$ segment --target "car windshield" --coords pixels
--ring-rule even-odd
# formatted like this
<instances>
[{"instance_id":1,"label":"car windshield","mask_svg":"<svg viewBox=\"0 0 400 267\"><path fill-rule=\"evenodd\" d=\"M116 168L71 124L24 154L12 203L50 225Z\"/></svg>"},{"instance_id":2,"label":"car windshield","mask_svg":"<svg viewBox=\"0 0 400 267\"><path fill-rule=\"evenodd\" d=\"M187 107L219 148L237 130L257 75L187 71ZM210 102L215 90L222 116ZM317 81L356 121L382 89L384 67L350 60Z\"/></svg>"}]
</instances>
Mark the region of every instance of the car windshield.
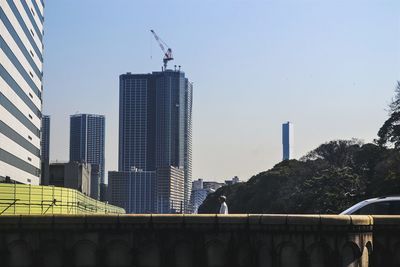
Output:
<instances>
[{"instance_id":1,"label":"car windshield","mask_svg":"<svg viewBox=\"0 0 400 267\"><path fill-rule=\"evenodd\" d=\"M341 213L339 214L342 215L349 215L354 213L358 210L360 209L368 203L368 201L363 201L359 203L358 203L355 205L347 209Z\"/></svg>"}]
</instances>

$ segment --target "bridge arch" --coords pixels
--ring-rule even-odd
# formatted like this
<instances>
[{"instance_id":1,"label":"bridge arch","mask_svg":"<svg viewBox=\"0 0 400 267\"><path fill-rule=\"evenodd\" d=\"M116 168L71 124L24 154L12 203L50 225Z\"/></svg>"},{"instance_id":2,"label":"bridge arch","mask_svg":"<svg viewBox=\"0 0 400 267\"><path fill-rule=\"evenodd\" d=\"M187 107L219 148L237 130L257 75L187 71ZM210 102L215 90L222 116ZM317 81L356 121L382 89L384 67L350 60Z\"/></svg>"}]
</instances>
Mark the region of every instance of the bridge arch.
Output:
<instances>
[{"instance_id":1,"label":"bridge arch","mask_svg":"<svg viewBox=\"0 0 400 267\"><path fill-rule=\"evenodd\" d=\"M96 267L98 263L97 256L97 245L93 242L89 240L81 240L77 242L76 242L72 249L72 257L73 265L76 267Z\"/></svg>"},{"instance_id":2,"label":"bridge arch","mask_svg":"<svg viewBox=\"0 0 400 267\"><path fill-rule=\"evenodd\" d=\"M343 246L341 252L342 267L359 267L359 260L362 256L362 252L359 246L353 242L346 242Z\"/></svg>"},{"instance_id":3,"label":"bridge arch","mask_svg":"<svg viewBox=\"0 0 400 267\"><path fill-rule=\"evenodd\" d=\"M41 243L39 253L39 262L40 266L47 267L58 267L63 266L64 262L65 252L63 244L63 242L59 240L53 240L55 239L48 240L46 239L41 241Z\"/></svg>"},{"instance_id":4,"label":"bridge arch","mask_svg":"<svg viewBox=\"0 0 400 267\"><path fill-rule=\"evenodd\" d=\"M285 242L280 245L278 249L279 261L278 266L281 267L300 267L300 252L298 248L295 243L289 242Z\"/></svg>"},{"instance_id":5,"label":"bridge arch","mask_svg":"<svg viewBox=\"0 0 400 267\"><path fill-rule=\"evenodd\" d=\"M10 242L8 245L8 266L13 267L28 267L33 266L34 261L32 248L29 245L25 240L17 240Z\"/></svg>"},{"instance_id":6,"label":"bridge arch","mask_svg":"<svg viewBox=\"0 0 400 267\"><path fill-rule=\"evenodd\" d=\"M125 267L132 266L133 260L133 254L131 249L129 245L126 241L122 240L113 240L108 242L105 246L104 253L104 257L105 265L108 267Z\"/></svg>"},{"instance_id":7,"label":"bridge arch","mask_svg":"<svg viewBox=\"0 0 400 267\"><path fill-rule=\"evenodd\" d=\"M159 267L161 264L161 251L159 245L155 242L157 241L150 241L148 242L142 243L136 254L136 263L135 267Z\"/></svg>"},{"instance_id":8,"label":"bridge arch","mask_svg":"<svg viewBox=\"0 0 400 267\"><path fill-rule=\"evenodd\" d=\"M209 241L206 245L206 251L207 267L222 267L226 266L227 262L227 249L223 242L219 240L211 240L213 241Z\"/></svg>"},{"instance_id":9,"label":"bridge arch","mask_svg":"<svg viewBox=\"0 0 400 267\"><path fill-rule=\"evenodd\" d=\"M181 240L177 242L176 241L174 248L174 254L173 252L174 257L173 262L174 260L174 266L177 267L190 267L194 266L194 251L192 243L189 242L185 240Z\"/></svg>"},{"instance_id":10,"label":"bridge arch","mask_svg":"<svg viewBox=\"0 0 400 267\"><path fill-rule=\"evenodd\" d=\"M272 267L273 265L273 249L268 245L264 244L260 244L260 247L257 252L258 253L257 258L258 263L258 267Z\"/></svg>"}]
</instances>

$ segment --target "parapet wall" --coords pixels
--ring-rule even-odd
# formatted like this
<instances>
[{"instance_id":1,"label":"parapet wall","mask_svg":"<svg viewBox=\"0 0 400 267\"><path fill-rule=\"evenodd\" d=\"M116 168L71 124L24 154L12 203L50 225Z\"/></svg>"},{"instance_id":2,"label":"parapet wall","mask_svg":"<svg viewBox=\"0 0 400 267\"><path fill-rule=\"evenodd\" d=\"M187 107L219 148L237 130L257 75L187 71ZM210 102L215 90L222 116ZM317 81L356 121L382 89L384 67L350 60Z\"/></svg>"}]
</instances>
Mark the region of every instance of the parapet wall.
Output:
<instances>
[{"instance_id":1,"label":"parapet wall","mask_svg":"<svg viewBox=\"0 0 400 267\"><path fill-rule=\"evenodd\" d=\"M0 218L0 251L9 266L169 266L275 266L279 267L294 266L368 266L368 258L372 251L372 218L368 216L302 216L280 215L232 215L228 216L210 215L187 216L183 215L121 215L119 216L8 216Z\"/></svg>"},{"instance_id":2,"label":"parapet wall","mask_svg":"<svg viewBox=\"0 0 400 267\"><path fill-rule=\"evenodd\" d=\"M0 216L0 256L3 260L1 266L89 266L188 267L246 267L337 267L399 266L398 257L400 217L380 217L375 219L370 216L291 215L131 215L111 215L107 216L91 215L77 216ZM375 248L375 239L379 245Z\"/></svg>"}]
</instances>

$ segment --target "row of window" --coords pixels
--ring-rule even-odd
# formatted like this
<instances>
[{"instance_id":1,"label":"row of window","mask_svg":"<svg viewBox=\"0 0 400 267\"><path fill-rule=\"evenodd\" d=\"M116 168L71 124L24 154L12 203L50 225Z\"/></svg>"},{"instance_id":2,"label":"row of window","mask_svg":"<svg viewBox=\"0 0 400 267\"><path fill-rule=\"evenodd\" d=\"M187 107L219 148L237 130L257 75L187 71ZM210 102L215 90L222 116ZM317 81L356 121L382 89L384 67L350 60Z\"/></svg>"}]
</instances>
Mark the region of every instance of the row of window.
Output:
<instances>
[{"instance_id":1,"label":"row of window","mask_svg":"<svg viewBox=\"0 0 400 267\"><path fill-rule=\"evenodd\" d=\"M0 16L6 28L11 35L13 39L16 43L20 50L22 52L32 68L41 81L42 79L42 74L39 69L35 62L33 61L32 57L34 57L34 55L32 51L28 51L24 44L9 20L5 14L2 8L0 8Z\"/></svg>"},{"instance_id":2,"label":"row of window","mask_svg":"<svg viewBox=\"0 0 400 267\"><path fill-rule=\"evenodd\" d=\"M39 49L28 28L20 13L15 5L14 0L7 0L7 2L13 13L15 17L18 21L21 27L24 32L26 37L28 38L29 42L35 51L36 54L42 63L43 63L43 57L42 53Z\"/></svg>"},{"instance_id":3,"label":"row of window","mask_svg":"<svg viewBox=\"0 0 400 267\"><path fill-rule=\"evenodd\" d=\"M0 119L0 132L10 139L12 140L25 149L34 155L38 157L40 156L40 152L38 148L28 141L22 136L2 121Z\"/></svg>"},{"instance_id":4,"label":"row of window","mask_svg":"<svg viewBox=\"0 0 400 267\"><path fill-rule=\"evenodd\" d=\"M33 175L37 177L40 177L40 169L37 168L6 151L0 148L0 161L2 161L17 168Z\"/></svg>"},{"instance_id":5,"label":"row of window","mask_svg":"<svg viewBox=\"0 0 400 267\"><path fill-rule=\"evenodd\" d=\"M19 109L0 92L0 104L25 126L27 128L34 134L39 138L40 138L40 129L37 128Z\"/></svg>"},{"instance_id":6,"label":"row of window","mask_svg":"<svg viewBox=\"0 0 400 267\"><path fill-rule=\"evenodd\" d=\"M29 41L31 45L35 51L39 58L42 63L43 63L43 58L42 54L32 36L30 31L28 29L22 17L14 3L13 0L7 0L7 2L9 5L15 17L18 21L21 27Z\"/></svg>"},{"instance_id":7,"label":"row of window","mask_svg":"<svg viewBox=\"0 0 400 267\"><path fill-rule=\"evenodd\" d=\"M40 31L32 15L36 15L35 14L32 8L29 9L28 4L27 6L26 0L21 0L21 2L24 8L27 15L28 15L29 19L35 30L35 31L39 38L42 43L43 40L43 35ZM31 29L31 32L34 37L35 35Z\"/></svg>"},{"instance_id":8,"label":"row of window","mask_svg":"<svg viewBox=\"0 0 400 267\"><path fill-rule=\"evenodd\" d=\"M33 100L29 99L22 89L0 63L0 75L8 85L30 109L38 118L41 118L41 112L35 105L32 101Z\"/></svg>"},{"instance_id":9,"label":"row of window","mask_svg":"<svg viewBox=\"0 0 400 267\"><path fill-rule=\"evenodd\" d=\"M33 5L36 11L36 13L39 17L40 20L43 25L44 21L44 18L35 0L32 0ZM43 0L41 0L42 5L44 8L44 4Z\"/></svg>"}]
</instances>

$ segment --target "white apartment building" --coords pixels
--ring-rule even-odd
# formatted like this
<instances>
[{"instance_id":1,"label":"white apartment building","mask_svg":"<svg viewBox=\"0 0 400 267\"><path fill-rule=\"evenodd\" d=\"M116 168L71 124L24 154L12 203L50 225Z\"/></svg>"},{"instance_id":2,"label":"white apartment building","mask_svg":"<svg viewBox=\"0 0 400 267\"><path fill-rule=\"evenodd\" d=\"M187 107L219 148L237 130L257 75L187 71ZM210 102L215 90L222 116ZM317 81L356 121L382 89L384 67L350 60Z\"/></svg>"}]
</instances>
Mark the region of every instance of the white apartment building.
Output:
<instances>
[{"instance_id":1,"label":"white apartment building","mask_svg":"<svg viewBox=\"0 0 400 267\"><path fill-rule=\"evenodd\" d=\"M40 184L40 135L42 112L43 42L44 5L43 0L0 0L0 180L11 180L19 183L36 185Z\"/></svg>"}]
</instances>

